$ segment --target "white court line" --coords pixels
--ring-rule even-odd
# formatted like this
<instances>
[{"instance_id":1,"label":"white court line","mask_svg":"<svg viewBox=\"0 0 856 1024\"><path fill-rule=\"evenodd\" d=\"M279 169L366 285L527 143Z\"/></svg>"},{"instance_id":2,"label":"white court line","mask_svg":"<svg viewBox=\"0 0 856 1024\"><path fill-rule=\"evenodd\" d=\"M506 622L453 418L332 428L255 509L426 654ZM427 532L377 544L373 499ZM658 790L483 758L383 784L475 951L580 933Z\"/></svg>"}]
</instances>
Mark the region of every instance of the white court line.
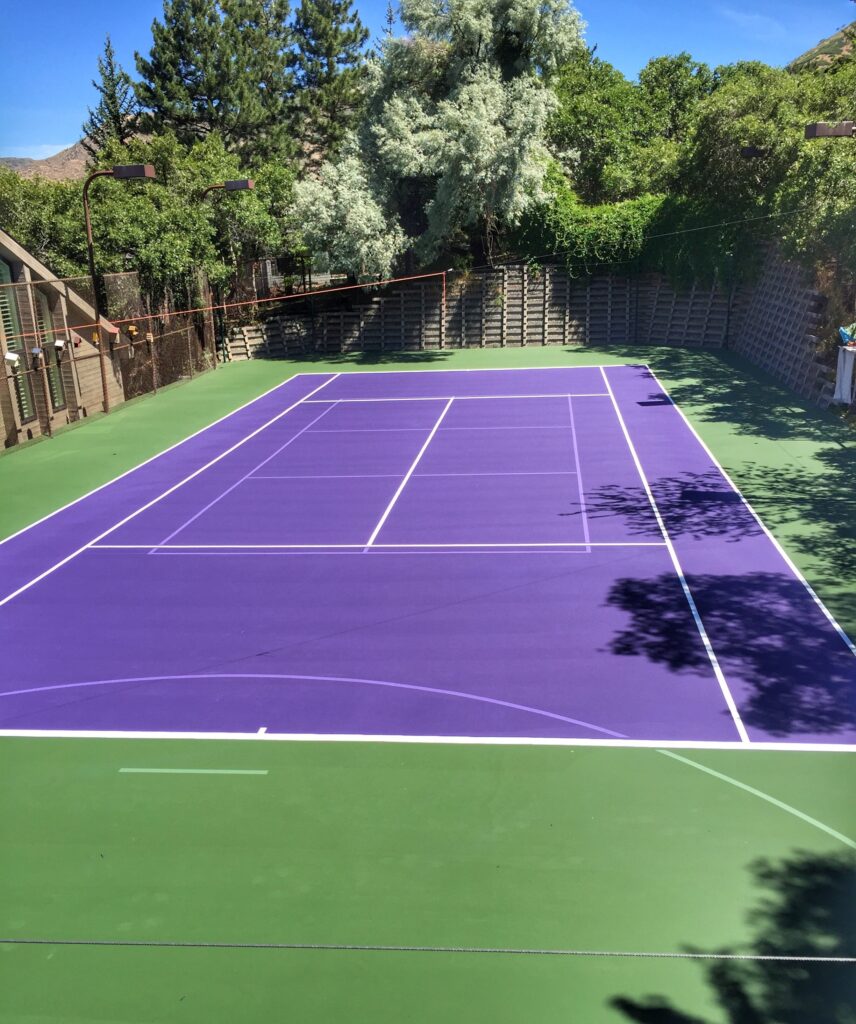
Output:
<instances>
[{"instance_id":1,"label":"white court line","mask_svg":"<svg viewBox=\"0 0 856 1024\"><path fill-rule=\"evenodd\" d=\"M243 445L305 401L307 397L316 393L340 375L334 374L312 391L289 406L233 445L187 476L68 555L0 600L0 608L38 583L118 529L171 494Z\"/></svg>"},{"instance_id":2,"label":"white court line","mask_svg":"<svg viewBox=\"0 0 856 1024\"><path fill-rule=\"evenodd\" d=\"M855 841L813 817L763 791L725 774L668 750L659 750L660 753L747 792L798 818L811 826L824 832L852 849L856 849Z\"/></svg>"},{"instance_id":3,"label":"white court line","mask_svg":"<svg viewBox=\"0 0 856 1024\"><path fill-rule=\"evenodd\" d=\"M515 431L526 430L567 430L567 426L563 424L515 424L513 425L483 425L461 426L442 426L440 432L463 431L504 430L511 430Z\"/></svg>"},{"instance_id":4,"label":"white court line","mask_svg":"<svg viewBox=\"0 0 856 1024\"><path fill-rule=\"evenodd\" d=\"M476 400L481 401L562 398L585 398L596 397L600 398L609 397L608 393L582 393L569 395L568 393L552 393L550 394L533 394L475 395L451 396L457 401L465 401ZM445 401L449 398L447 394L437 396L381 397L346 398L308 401L304 404L328 404L334 401L344 404L369 404L401 402L408 402Z\"/></svg>"},{"instance_id":5,"label":"white court line","mask_svg":"<svg viewBox=\"0 0 856 1024\"><path fill-rule=\"evenodd\" d=\"M414 478L473 477L507 477L530 476L553 476L578 475L572 470L554 470L552 471L485 471L463 472L442 472L420 473L414 474Z\"/></svg>"},{"instance_id":6,"label":"white court line","mask_svg":"<svg viewBox=\"0 0 856 1024\"><path fill-rule=\"evenodd\" d=\"M171 541L189 526L209 511L215 505L252 477L255 471L266 465L309 430L316 423L335 408L335 403L322 412L269 455L210 501L174 530L159 544L153 547L159 547Z\"/></svg>"},{"instance_id":7,"label":"white court line","mask_svg":"<svg viewBox=\"0 0 856 1024\"><path fill-rule=\"evenodd\" d=\"M579 496L583 530L587 551L591 550L589 543L590 537L582 475L572 402L572 398L568 396L568 405L576 473Z\"/></svg>"},{"instance_id":8,"label":"white court line","mask_svg":"<svg viewBox=\"0 0 856 1024\"><path fill-rule=\"evenodd\" d=\"M491 471L414 473L412 478L479 477L552 476L578 475L572 470L555 470L551 471ZM271 475L253 474L250 480L304 480L327 479L380 479L399 478L399 474L388 474L303 474Z\"/></svg>"},{"instance_id":9,"label":"white court line","mask_svg":"<svg viewBox=\"0 0 856 1024\"><path fill-rule=\"evenodd\" d=\"M837 621L803 574L793 561L746 497L716 457L687 417L649 366L645 364L649 372L672 406L678 413L709 459L719 470L725 480L738 496L776 549L794 575L802 584L851 652L856 656L856 645Z\"/></svg>"},{"instance_id":10,"label":"white court line","mask_svg":"<svg viewBox=\"0 0 856 1024\"><path fill-rule=\"evenodd\" d=\"M231 769L172 768L122 767L117 772L121 774L185 774L208 775L242 775L265 776L269 774L269 770Z\"/></svg>"},{"instance_id":11,"label":"white court line","mask_svg":"<svg viewBox=\"0 0 856 1024\"><path fill-rule=\"evenodd\" d=\"M600 370L610 395L615 412L640 478L653 511L696 625L723 696L742 742L749 744L750 740L712 645L683 571L679 560L638 455L604 369Z\"/></svg>"},{"instance_id":12,"label":"white court line","mask_svg":"<svg viewBox=\"0 0 856 1024\"><path fill-rule=\"evenodd\" d=\"M160 458L201 434L265 398L299 377L323 375L319 373L315 374L297 373L196 431L98 486L4 538L0 539L0 547L71 507Z\"/></svg>"},{"instance_id":13,"label":"white court line","mask_svg":"<svg viewBox=\"0 0 856 1024\"><path fill-rule=\"evenodd\" d=\"M264 480L317 480L340 479L398 479L400 474L296 474L276 475L258 474L254 473L247 481Z\"/></svg>"},{"instance_id":14,"label":"white court line","mask_svg":"<svg viewBox=\"0 0 856 1024\"><path fill-rule=\"evenodd\" d=\"M46 729L0 729L0 737L45 738L212 740L216 741L311 742L385 743L451 745L526 746L591 747L690 750L721 750L740 751L748 755L766 752L833 753L856 754L856 744L781 741L777 742L758 741L748 744L738 741L671 740L667 738L656 740L545 737L429 735L422 736L377 734L250 733L230 732L96 730Z\"/></svg>"},{"instance_id":15,"label":"white court line","mask_svg":"<svg viewBox=\"0 0 856 1024\"><path fill-rule=\"evenodd\" d=\"M324 375L323 370L308 372L303 371L294 374L253 398L150 457L27 525L0 540L0 547L50 519L165 455L208 430L267 397L299 377ZM415 366L409 369L382 371L339 371L336 376L343 372L356 376L381 375L392 373L427 372L457 373L523 371L540 370L559 370L574 371L588 369L600 369L601 365L608 366L635 365L616 363L614 364L592 364L588 366L567 366L555 365L540 367L517 367L447 368L428 371L422 366Z\"/></svg>"},{"instance_id":16,"label":"white court line","mask_svg":"<svg viewBox=\"0 0 856 1024\"><path fill-rule=\"evenodd\" d=\"M561 370L570 371L599 370L604 367L609 368L620 366L643 366L648 365L643 363L626 363L616 362L607 364L563 365L532 366L486 367L439 367L433 368L422 365L413 368L423 374L439 373L441 374L464 373L522 372L526 373L539 372L546 370ZM378 376L394 374L406 374L414 371L405 369L384 370L340 371L350 376ZM460 351L457 349L447 349L446 351Z\"/></svg>"},{"instance_id":17,"label":"white court line","mask_svg":"<svg viewBox=\"0 0 856 1024\"><path fill-rule=\"evenodd\" d=\"M369 538L366 544L366 550L370 549L401 494L403 490L436 433L453 402L455 398L449 398L425 441L382 515Z\"/></svg>"},{"instance_id":18,"label":"white court line","mask_svg":"<svg viewBox=\"0 0 856 1024\"><path fill-rule=\"evenodd\" d=\"M650 548L669 547L664 541L617 542L544 542L433 543L374 543L371 550L394 550L475 549L479 550L504 549L542 549L587 547L596 548ZM366 547L366 543L352 544L241 544L102 544L89 544L91 550L294 550L361 550Z\"/></svg>"},{"instance_id":19,"label":"white court line","mask_svg":"<svg viewBox=\"0 0 856 1024\"><path fill-rule=\"evenodd\" d=\"M425 428L423 427L375 428L320 428L310 432L314 434L337 433L385 433L416 432L423 433Z\"/></svg>"}]
</instances>

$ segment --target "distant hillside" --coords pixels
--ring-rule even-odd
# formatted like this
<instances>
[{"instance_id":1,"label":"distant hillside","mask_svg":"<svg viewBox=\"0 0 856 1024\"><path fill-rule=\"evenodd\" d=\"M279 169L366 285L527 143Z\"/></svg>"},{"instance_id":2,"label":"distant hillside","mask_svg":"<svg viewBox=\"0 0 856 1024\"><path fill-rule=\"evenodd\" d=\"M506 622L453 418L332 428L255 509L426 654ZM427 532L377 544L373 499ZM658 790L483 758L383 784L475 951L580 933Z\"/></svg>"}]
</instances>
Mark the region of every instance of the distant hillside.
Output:
<instances>
[{"instance_id":1,"label":"distant hillside","mask_svg":"<svg viewBox=\"0 0 856 1024\"><path fill-rule=\"evenodd\" d=\"M88 155L80 141L56 154L48 158L39 160L24 158L0 157L0 163L26 178L38 176L54 181L77 180L85 178Z\"/></svg>"},{"instance_id":2,"label":"distant hillside","mask_svg":"<svg viewBox=\"0 0 856 1024\"><path fill-rule=\"evenodd\" d=\"M833 63L838 59L851 53L853 49L851 39L847 37L847 32L856 32L856 20L818 44L797 58L788 65L790 70L802 70L809 67L822 67Z\"/></svg>"}]
</instances>

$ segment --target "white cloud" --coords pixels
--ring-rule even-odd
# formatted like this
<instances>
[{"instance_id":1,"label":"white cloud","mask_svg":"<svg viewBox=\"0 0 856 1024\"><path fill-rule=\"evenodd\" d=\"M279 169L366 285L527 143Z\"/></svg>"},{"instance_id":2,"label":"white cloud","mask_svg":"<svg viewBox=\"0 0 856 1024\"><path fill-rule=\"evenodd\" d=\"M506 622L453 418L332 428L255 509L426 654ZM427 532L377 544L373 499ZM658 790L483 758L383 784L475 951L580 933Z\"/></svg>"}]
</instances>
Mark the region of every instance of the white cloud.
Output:
<instances>
[{"instance_id":1,"label":"white cloud","mask_svg":"<svg viewBox=\"0 0 856 1024\"><path fill-rule=\"evenodd\" d=\"M45 159L56 154L72 145L74 143L63 143L59 144L40 144L28 146L7 147L3 147L0 155L7 157L20 158Z\"/></svg>"},{"instance_id":2,"label":"white cloud","mask_svg":"<svg viewBox=\"0 0 856 1024\"><path fill-rule=\"evenodd\" d=\"M733 24L745 34L759 40L770 42L779 41L788 37L788 31L782 23L767 15L756 13L752 13L729 7L719 6L715 9L719 15Z\"/></svg>"}]
</instances>

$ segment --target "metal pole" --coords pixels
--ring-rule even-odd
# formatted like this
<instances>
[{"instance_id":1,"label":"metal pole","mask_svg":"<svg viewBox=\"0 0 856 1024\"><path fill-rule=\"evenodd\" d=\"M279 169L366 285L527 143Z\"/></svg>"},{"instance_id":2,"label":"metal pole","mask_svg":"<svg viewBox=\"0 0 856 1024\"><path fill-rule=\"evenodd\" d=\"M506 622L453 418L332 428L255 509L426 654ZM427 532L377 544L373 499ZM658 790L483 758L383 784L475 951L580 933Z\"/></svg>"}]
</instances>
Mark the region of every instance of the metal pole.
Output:
<instances>
[{"instance_id":1,"label":"metal pole","mask_svg":"<svg viewBox=\"0 0 856 1024\"><path fill-rule=\"evenodd\" d=\"M101 335L101 314L98 285L96 275L93 238L89 200L89 189L92 182L97 177L114 175L111 169L91 172L84 185L83 192L83 202L87 244L87 252L90 276L93 292L93 306L95 314L96 327L93 333L93 339L98 348L104 413L108 414L110 410L106 356Z\"/></svg>"},{"instance_id":2,"label":"metal pole","mask_svg":"<svg viewBox=\"0 0 856 1024\"><path fill-rule=\"evenodd\" d=\"M52 405L47 375L46 360L44 354L44 349L39 344L41 349L40 353L34 356L34 374L38 373L39 380L42 392L42 402L45 412L45 433L50 439L53 435L52 418Z\"/></svg>"}]
</instances>

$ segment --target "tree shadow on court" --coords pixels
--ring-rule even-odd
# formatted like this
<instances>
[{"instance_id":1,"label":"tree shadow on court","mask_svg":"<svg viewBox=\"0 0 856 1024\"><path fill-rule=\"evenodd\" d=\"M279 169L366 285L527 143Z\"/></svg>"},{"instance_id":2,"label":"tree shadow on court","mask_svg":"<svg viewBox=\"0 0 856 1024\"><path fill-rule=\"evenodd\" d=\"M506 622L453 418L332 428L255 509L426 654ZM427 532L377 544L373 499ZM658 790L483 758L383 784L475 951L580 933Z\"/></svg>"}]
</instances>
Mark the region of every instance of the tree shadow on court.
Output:
<instances>
[{"instance_id":1,"label":"tree shadow on court","mask_svg":"<svg viewBox=\"0 0 856 1024\"><path fill-rule=\"evenodd\" d=\"M821 855L800 851L783 860L760 859L750 867L756 884L763 893L756 908L748 915L753 938L748 944L711 950L686 947L685 952L761 957L853 957L856 953L856 857L848 853ZM856 988L851 964L789 962L756 959L700 961L712 994L721 1011L717 1018L730 1024L851 1024L856 1018ZM610 1005L636 1024L712 1024L709 1020L686 1013L661 994L638 1000L624 995L613 998Z\"/></svg>"},{"instance_id":2,"label":"tree shadow on court","mask_svg":"<svg viewBox=\"0 0 856 1024\"><path fill-rule=\"evenodd\" d=\"M668 388L669 394L713 445L744 494L798 562L847 630L856 632L856 432L832 412L815 407L735 353L677 348L635 348L626 346L610 352L631 362L646 360ZM652 377L650 394L642 401L662 402L662 393ZM777 442L754 446L753 439ZM671 509L680 525L680 509ZM693 514L689 510L684 517L689 526ZM712 519L727 522L727 514ZM733 537L736 528L727 526Z\"/></svg>"},{"instance_id":3,"label":"tree shadow on court","mask_svg":"<svg viewBox=\"0 0 856 1024\"><path fill-rule=\"evenodd\" d=\"M717 469L712 468L704 473L686 473L656 482L654 486L656 502L672 538L685 535L695 538L718 537L730 542L757 535L763 532L757 521L746 508L739 494L729 487ZM643 487L608 484L586 491L586 518L591 519L619 520L622 526L630 535L659 539L659 528Z\"/></svg>"},{"instance_id":4,"label":"tree shadow on court","mask_svg":"<svg viewBox=\"0 0 856 1024\"><path fill-rule=\"evenodd\" d=\"M671 398L683 409L692 409L692 418L697 422L729 423L741 434L778 440L805 439L826 442L837 440L845 443L853 441L852 433L834 414L815 406L736 353L720 350L715 352L675 347L636 351L636 359L644 358L667 387ZM658 391L656 380L652 377L652 398Z\"/></svg>"},{"instance_id":5,"label":"tree shadow on court","mask_svg":"<svg viewBox=\"0 0 856 1024\"><path fill-rule=\"evenodd\" d=\"M726 676L741 677L751 691L739 701L744 724L780 738L800 732L828 734L856 727L856 662L840 638L820 620L814 604L799 581L783 574L757 572L738 575L693 575L689 580L692 593ZM705 671L709 658L691 621L687 601L674 575L664 574L653 579L623 578L613 584L606 603L627 613L630 622L609 643L613 655L647 657L677 673Z\"/></svg>"}]
</instances>

